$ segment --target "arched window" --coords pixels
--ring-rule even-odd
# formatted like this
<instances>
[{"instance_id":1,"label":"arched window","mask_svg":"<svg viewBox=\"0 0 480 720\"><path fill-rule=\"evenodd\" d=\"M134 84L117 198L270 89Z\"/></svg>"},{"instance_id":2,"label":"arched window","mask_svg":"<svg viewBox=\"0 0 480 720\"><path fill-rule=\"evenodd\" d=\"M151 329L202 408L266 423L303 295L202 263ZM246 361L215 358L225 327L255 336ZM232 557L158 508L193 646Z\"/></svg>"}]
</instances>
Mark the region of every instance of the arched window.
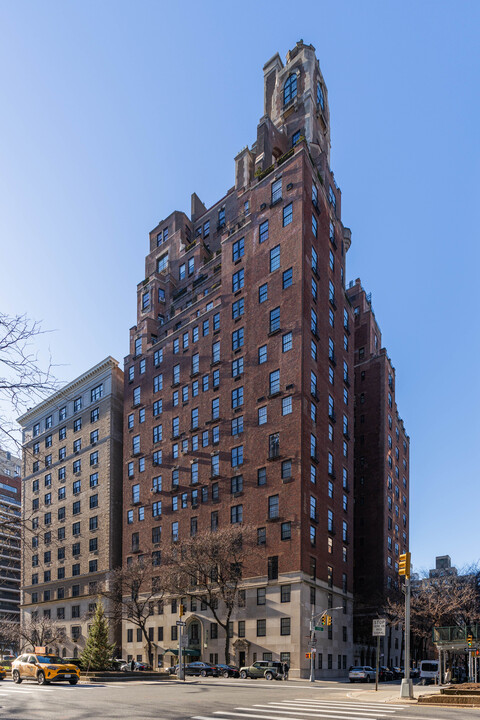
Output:
<instances>
[{"instance_id":1,"label":"arched window","mask_svg":"<svg viewBox=\"0 0 480 720\"><path fill-rule=\"evenodd\" d=\"M284 105L288 104L292 100L296 97L297 91L297 77L295 73L292 73L287 79L284 85Z\"/></svg>"},{"instance_id":2,"label":"arched window","mask_svg":"<svg viewBox=\"0 0 480 720\"><path fill-rule=\"evenodd\" d=\"M320 82L317 82L317 104L319 104L322 110L322 112L325 108L325 103L323 89Z\"/></svg>"}]
</instances>

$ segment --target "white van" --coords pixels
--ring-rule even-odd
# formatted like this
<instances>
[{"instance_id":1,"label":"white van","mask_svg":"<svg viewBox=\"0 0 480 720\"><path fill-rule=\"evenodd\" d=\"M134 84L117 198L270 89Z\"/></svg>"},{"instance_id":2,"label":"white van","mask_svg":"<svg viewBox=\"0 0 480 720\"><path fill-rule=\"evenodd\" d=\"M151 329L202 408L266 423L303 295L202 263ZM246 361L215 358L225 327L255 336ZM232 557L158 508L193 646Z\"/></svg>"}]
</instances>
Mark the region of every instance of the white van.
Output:
<instances>
[{"instance_id":1,"label":"white van","mask_svg":"<svg viewBox=\"0 0 480 720\"><path fill-rule=\"evenodd\" d=\"M425 685L437 682L438 684L439 678L439 660L425 660L420 662L419 666L420 676L420 684Z\"/></svg>"}]
</instances>

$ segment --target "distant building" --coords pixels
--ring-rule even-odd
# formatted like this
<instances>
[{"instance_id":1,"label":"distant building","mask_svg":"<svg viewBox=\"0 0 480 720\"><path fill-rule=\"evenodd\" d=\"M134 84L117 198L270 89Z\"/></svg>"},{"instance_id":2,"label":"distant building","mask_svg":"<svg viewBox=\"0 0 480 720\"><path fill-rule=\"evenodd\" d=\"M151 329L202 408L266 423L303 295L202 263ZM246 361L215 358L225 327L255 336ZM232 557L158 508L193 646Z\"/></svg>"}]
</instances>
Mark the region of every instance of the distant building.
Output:
<instances>
[{"instance_id":1,"label":"distant building","mask_svg":"<svg viewBox=\"0 0 480 720\"><path fill-rule=\"evenodd\" d=\"M22 622L40 614L57 622L65 631L65 641L51 649L64 656L77 656L84 647L91 615L94 610L100 588L107 580L108 572L121 564L122 450L123 374L114 358L108 357L19 418L23 431L23 520L25 528L22 577ZM120 642L116 627L112 626L112 641Z\"/></svg>"},{"instance_id":2,"label":"distant building","mask_svg":"<svg viewBox=\"0 0 480 720\"><path fill-rule=\"evenodd\" d=\"M0 623L8 623L19 624L20 615L21 551L20 547L21 539L21 480L19 476L7 476L0 473ZM0 652L11 648L7 648L2 641L0 629L0 641L2 645Z\"/></svg>"},{"instance_id":3,"label":"distant building","mask_svg":"<svg viewBox=\"0 0 480 720\"><path fill-rule=\"evenodd\" d=\"M21 471L21 462L20 458L15 457L11 452L0 448L0 474L9 477L20 477Z\"/></svg>"},{"instance_id":4,"label":"distant building","mask_svg":"<svg viewBox=\"0 0 480 720\"><path fill-rule=\"evenodd\" d=\"M371 296L367 294L358 279L347 288L347 296L353 308L354 317L355 427L355 485L354 626L355 662L362 664L375 664L376 641L372 637L372 619L383 615L383 607L387 597L395 598L401 596L398 569L398 556L409 550L409 439L398 411L395 393L395 369L382 344L381 332L372 309ZM384 658L381 664L399 666L402 661L402 638L401 627L390 627L382 651Z\"/></svg>"},{"instance_id":5,"label":"distant building","mask_svg":"<svg viewBox=\"0 0 480 720\"><path fill-rule=\"evenodd\" d=\"M435 568L429 570L429 577L432 578L442 577L446 576L457 575L457 569L451 565L451 560L450 556L447 555L443 556L436 556Z\"/></svg>"}]
</instances>

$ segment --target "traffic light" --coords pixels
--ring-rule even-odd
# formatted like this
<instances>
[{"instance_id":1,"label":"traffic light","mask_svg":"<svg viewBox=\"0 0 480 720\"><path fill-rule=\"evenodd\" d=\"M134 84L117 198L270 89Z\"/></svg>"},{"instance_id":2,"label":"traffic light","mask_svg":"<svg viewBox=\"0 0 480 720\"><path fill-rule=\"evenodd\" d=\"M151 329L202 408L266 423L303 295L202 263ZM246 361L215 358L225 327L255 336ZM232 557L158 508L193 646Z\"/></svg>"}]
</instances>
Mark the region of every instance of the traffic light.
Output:
<instances>
[{"instance_id":1,"label":"traffic light","mask_svg":"<svg viewBox=\"0 0 480 720\"><path fill-rule=\"evenodd\" d=\"M321 625L324 626L325 626L326 622L326 616L324 615L322 615L321 620Z\"/></svg>"},{"instance_id":2,"label":"traffic light","mask_svg":"<svg viewBox=\"0 0 480 720\"><path fill-rule=\"evenodd\" d=\"M399 575L404 576L409 579L410 575L411 555L412 553L409 552L399 555Z\"/></svg>"},{"instance_id":3,"label":"traffic light","mask_svg":"<svg viewBox=\"0 0 480 720\"><path fill-rule=\"evenodd\" d=\"M330 626L332 625L332 616L328 616L327 614L327 625Z\"/></svg>"},{"instance_id":4,"label":"traffic light","mask_svg":"<svg viewBox=\"0 0 480 720\"><path fill-rule=\"evenodd\" d=\"M185 606L182 604L180 604L179 607L179 615L181 618L184 614L185 610Z\"/></svg>"},{"instance_id":5,"label":"traffic light","mask_svg":"<svg viewBox=\"0 0 480 720\"><path fill-rule=\"evenodd\" d=\"M473 644L473 637L471 634L467 636L467 643L469 648L471 648Z\"/></svg>"}]
</instances>

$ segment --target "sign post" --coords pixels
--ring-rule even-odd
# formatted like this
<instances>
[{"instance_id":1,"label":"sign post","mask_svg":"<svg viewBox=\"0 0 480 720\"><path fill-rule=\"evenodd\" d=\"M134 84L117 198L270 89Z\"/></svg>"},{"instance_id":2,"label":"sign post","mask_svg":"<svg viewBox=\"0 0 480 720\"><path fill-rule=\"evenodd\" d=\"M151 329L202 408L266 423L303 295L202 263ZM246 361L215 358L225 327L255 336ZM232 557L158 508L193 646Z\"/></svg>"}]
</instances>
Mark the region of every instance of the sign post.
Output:
<instances>
[{"instance_id":1,"label":"sign post","mask_svg":"<svg viewBox=\"0 0 480 720\"><path fill-rule=\"evenodd\" d=\"M179 620L181 621L176 621L176 624L179 628L179 679L185 681L185 673L183 661L183 649L185 645L183 633L183 628L186 627L186 622Z\"/></svg>"},{"instance_id":2,"label":"sign post","mask_svg":"<svg viewBox=\"0 0 480 720\"><path fill-rule=\"evenodd\" d=\"M379 669L380 645L380 637L384 637L386 633L386 619L373 619L372 624L372 636L377 638L376 665L376 685L375 690L378 691Z\"/></svg>"}]
</instances>

